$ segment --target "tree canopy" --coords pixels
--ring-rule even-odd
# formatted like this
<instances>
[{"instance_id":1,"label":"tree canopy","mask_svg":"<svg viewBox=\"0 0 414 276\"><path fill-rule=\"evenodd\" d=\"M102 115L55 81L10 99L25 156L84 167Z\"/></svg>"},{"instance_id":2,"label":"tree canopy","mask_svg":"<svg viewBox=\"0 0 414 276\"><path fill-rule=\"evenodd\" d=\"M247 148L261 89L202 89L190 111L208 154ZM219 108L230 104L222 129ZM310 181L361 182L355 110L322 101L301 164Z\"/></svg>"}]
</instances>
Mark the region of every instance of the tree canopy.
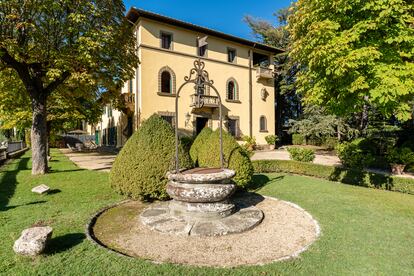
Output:
<instances>
[{"instance_id":1,"label":"tree canopy","mask_svg":"<svg viewBox=\"0 0 414 276\"><path fill-rule=\"evenodd\" d=\"M98 94L105 92L113 94L121 88L125 80L131 78L138 62L136 51L136 42L133 31L132 24L128 22L124 16L125 8L122 0L94 0L82 1L60 0L33 0L29 1L15 0L0 1L0 71L12 69L15 74L0 74L0 83L10 82L10 76L15 77L12 81L15 85L13 92L24 94L17 97L29 97L32 111L32 131L31 135L32 143L33 162L32 173L37 174L45 173L47 169L47 130L46 125L48 110L47 111L49 97L53 97L53 105L61 106L66 101L76 104L92 99Z\"/></svg>"},{"instance_id":2,"label":"tree canopy","mask_svg":"<svg viewBox=\"0 0 414 276\"><path fill-rule=\"evenodd\" d=\"M69 130L77 126L80 122L84 121L90 123L97 123L101 117L102 111L102 102L101 95L88 92L82 93L74 93L68 86L62 86L58 92L52 94L49 98L47 105L48 115L47 113L48 130L53 132ZM8 69L0 72L0 79L9 80L0 84L0 129L5 130L11 129L15 127L22 130L30 127L32 119L32 114L30 101L30 97L25 93L25 89L21 82L12 70Z\"/></svg>"},{"instance_id":3,"label":"tree canopy","mask_svg":"<svg viewBox=\"0 0 414 276\"><path fill-rule=\"evenodd\" d=\"M414 6L412 1L406 0L335 0L298 0L293 9L293 13L289 18L289 24L288 28L292 39L290 55L301 67L297 85L304 98L305 102L325 106L332 111L338 114L348 114L356 112L362 112L365 106L373 106L384 115L389 116L394 115L401 120L408 120L412 116L414 93Z\"/></svg>"},{"instance_id":4,"label":"tree canopy","mask_svg":"<svg viewBox=\"0 0 414 276\"><path fill-rule=\"evenodd\" d=\"M291 127L290 129L290 133L298 133L302 135L307 138L316 138L337 137L339 140L344 139L351 139L356 137L359 135L359 131L351 126L346 119L333 115L327 113L325 109L320 107L316 106L309 105L304 108L304 112L299 119L289 121Z\"/></svg>"}]
</instances>

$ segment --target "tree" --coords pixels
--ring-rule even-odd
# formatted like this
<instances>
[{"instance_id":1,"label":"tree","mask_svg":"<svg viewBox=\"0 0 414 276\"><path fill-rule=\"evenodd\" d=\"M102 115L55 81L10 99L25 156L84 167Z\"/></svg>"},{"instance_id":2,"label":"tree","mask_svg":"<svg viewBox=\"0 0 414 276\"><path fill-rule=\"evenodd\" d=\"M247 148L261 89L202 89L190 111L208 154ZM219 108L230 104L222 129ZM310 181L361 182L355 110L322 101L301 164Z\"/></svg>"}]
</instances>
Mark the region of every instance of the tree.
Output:
<instances>
[{"instance_id":1,"label":"tree","mask_svg":"<svg viewBox=\"0 0 414 276\"><path fill-rule=\"evenodd\" d=\"M322 139L328 137L336 137L340 140L345 139L351 139L356 137L359 135L359 131L354 128L343 118L327 113L325 109L317 106L305 106L303 115L297 120L289 120L290 126L291 126L289 132L292 133L298 133L302 135L307 139Z\"/></svg>"},{"instance_id":2,"label":"tree","mask_svg":"<svg viewBox=\"0 0 414 276\"><path fill-rule=\"evenodd\" d=\"M305 102L327 107L331 111L339 115L359 113L362 121L361 129L365 129L368 106L374 108L389 118L394 115L399 119L404 121L409 119L412 115L414 92L414 7L412 0L357 0L353 1L345 0L332 1L328 0L298 0L293 9L293 13L289 18L288 29L291 34L292 43L290 53L290 57L302 67L298 77L298 91L303 94Z\"/></svg>"},{"instance_id":3,"label":"tree","mask_svg":"<svg viewBox=\"0 0 414 276\"><path fill-rule=\"evenodd\" d=\"M93 1L45 0L24 1L20 0L0 1L0 71L11 69L15 72L16 80L20 82L25 89L16 91L16 95L25 93L30 99L32 114L31 138L33 163L32 174L43 174L47 172L47 112L48 100L52 94L62 98L64 94L70 92L69 97L76 97L78 93L92 93L119 90L125 80L131 78L138 61L135 49L136 44L131 24L127 22L124 16L125 9L121 0L110 1L106 0ZM0 82L6 82L2 77Z\"/></svg>"},{"instance_id":4,"label":"tree","mask_svg":"<svg viewBox=\"0 0 414 276\"><path fill-rule=\"evenodd\" d=\"M102 113L102 100L97 98L98 94L91 93L90 91L83 93L79 92L74 92L72 88L62 84L58 93L51 94L47 103L47 127L48 133L53 132L64 131L72 129L81 122L84 121L93 124L98 122ZM15 77L12 69L8 69L0 72L0 79L9 81L0 83L0 129L5 130L16 128L22 130L30 127L32 114L29 96L25 93L18 92L26 90L16 75Z\"/></svg>"},{"instance_id":5,"label":"tree","mask_svg":"<svg viewBox=\"0 0 414 276\"><path fill-rule=\"evenodd\" d=\"M277 128L277 134L281 137L283 125L287 125L289 119L298 118L302 112L302 108L300 96L296 92L296 78L299 68L289 57L289 53L290 35L287 29L287 20L291 12L289 8L279 9L274 15L277 17L277 23L274 25L267 21L253 18L250 16L245 17L245 20L259 40L262 42L285 50L284 52L275 56L274 62L278 72L276 83L277 90L275 102L277 107L276 112L277 116L276 120Z\"/></svg>"}]
</instances>

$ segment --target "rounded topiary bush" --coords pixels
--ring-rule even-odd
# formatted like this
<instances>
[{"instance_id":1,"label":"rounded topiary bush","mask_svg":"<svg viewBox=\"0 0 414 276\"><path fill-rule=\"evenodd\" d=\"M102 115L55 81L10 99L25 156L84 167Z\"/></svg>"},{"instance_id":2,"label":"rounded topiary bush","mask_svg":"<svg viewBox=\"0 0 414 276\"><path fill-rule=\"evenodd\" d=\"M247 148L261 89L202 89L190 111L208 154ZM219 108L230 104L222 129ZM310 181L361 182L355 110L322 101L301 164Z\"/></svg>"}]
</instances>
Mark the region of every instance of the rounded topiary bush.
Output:
<instances>
[{"instance_id":1,"label":"rounded topiary bush","mask_svg":"<svg viewBox=\"0 0 414 276\"><path fill-rule=\"evenodd\" d=\"M233 179L239 187L243 188L251 182L254 171L252 164L247 152L242 148L232 136L225 131L223 131L223 141L224 161L224 165L230 169L235 170L236 174ZM205 128L196 139L190 151L194 163L198 164L199 167L220 167L220 156L219 129L213 132L210 128Z\"/></svg>"},{"instance_id":2,"label":"rounded topiary bush","mask_svg":"<svg viewBox=\"0 0 414 276\"><path fill-rule=\"evenodd\" d=\"M168 196L165 189L167 182L166 173L175 168L175 137L173 129L167 122L155 114L146 120L142 125L132 136L127 142L117 157L110 172L110 182L112 187L118 192L131 198L144 200L161 199L167 199ZM188 152L184 151L182 145L180 145L180 168L192 168L192 162Z\"/></svg>"},{"instance_id":3,"label":"rounded topiary bush","mask_svg":"<svg viewBox=\"0 0 414 276\"><path fill-rule=\"evenodd\" d=\"M211 130L213 129L209 128L206 127L198 134L193 143L190 149L190 154L191 158L196 166L199 166L198 159L198 155L202 147L208 140L213 131Z\"/></svg>"}]
</instances>

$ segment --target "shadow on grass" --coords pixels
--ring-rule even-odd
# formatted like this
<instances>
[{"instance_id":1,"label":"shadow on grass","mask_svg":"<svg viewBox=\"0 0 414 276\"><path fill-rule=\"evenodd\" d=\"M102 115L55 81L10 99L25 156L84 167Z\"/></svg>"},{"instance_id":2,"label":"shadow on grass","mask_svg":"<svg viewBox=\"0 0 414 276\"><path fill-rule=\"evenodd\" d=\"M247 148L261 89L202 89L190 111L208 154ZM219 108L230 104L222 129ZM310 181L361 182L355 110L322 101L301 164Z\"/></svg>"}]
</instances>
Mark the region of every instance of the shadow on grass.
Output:
<instances>
[{"instance_id":1,"label":"shadow on grass","mask_svg":"<svg viewBox=\"0 0 414 276\"><path fill-rule=\"evenodd\" d=\"M360 170L350 169L346 169L339 167L335 167L334 172L330 175L329 180L339 182L346 184L367 187L383 188L390 191L393 186L393 178L387 175L383 174L378 174Z\"/></svg>"},{"instance_id":2,"label":"shadow on grass","mask_svg":"<svg viewBox=\"0 0 414 276\"><path fill-rule=\"evenodd\" d=\"M251 183L245 188L249 191L257 191L259 190L268 184L273 181L279 181L284 179L284 176L280 176L269 178L269 176L262 174L257 174L253 175Z\"/></svg>"},{"instance_id":3,"label":"shadow on grass","mask_svg":"<svg viewBox=\"0 0 414 276\"><path fill-rule=\"evenodd\" d=\"M49 190L47 193L47 195L52 195L57 194L63 192L59 189L51 189L53 190Z\"/></svg>"},{"instance_id":4,"label":"shadow on grass","mask_svg":"<svg viewBox=\"0 0 414 276\"><path fill-rule=\"evenodd\" d=\"M72 172L84 171L86 169L79 169L63 170L59 170L49 169L49 173L48 171L49 174L57 173Z\"/></svg>"},{"instance_id":5,"label":"shadow on grass","mask_svg":"<svg viewBox=\"0 0 414 276\"><path fill-rule=\"evenodd\" d=\"M10 200L13 196L15 192L16 187L17 183L18 185L17 178L18 173L24 170L29 170L28 165L30 158L29 157L23 158L14 161L19 163L14 170L4 170L0 171L0 211L7 210L7 206ZM14 168L13 164L8 164L9 168Z\"/></svg>"},{"instance_id":6,"label":"shadow on grass","mask_svg":"<svg viewBox=\"0 0 414 276\"><path fill-rule=\"evenodd\" d=\"M62 236L56 237L51 239L48 244L45 253L48 254L54 254L63 252L68 250L83 242L83 241L86 237L87 236L83 233L70 233L72 234L67 234Z\"/></svg>"},{"instance_id":7,"label":"shadow on grass","mask_svg":"<svg viewBox=\"0 0 414 276\"><path fill-rule=\"evenodd\" d=\"M48 202L43 200L41 201L36 201L24 204L8 206L6 207L0 207L0 211L6 211L17 208L17 207L28 206L40 204L42 204Z\"/></svg>"}]
</instances>

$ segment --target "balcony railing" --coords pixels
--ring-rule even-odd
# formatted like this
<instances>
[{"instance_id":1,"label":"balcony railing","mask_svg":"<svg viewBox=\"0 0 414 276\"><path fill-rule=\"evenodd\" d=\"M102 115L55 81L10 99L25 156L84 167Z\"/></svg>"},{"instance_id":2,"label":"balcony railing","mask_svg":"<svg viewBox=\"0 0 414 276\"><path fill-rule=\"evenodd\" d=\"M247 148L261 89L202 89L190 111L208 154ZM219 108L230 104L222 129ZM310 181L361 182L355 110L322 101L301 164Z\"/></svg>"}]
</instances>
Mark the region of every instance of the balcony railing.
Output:
<instances>
[{"instance_id":1,"label":"balcony railing","mask_svg":"<svg viewBox=\"0 0 414 276\"><path fill-rule=\"evenodd\" d=\"M135 108L135 94L133 93L124 93L122 95L125 105L130 111L134 112Z\"/></svg>"},{"instance_id":2,"label":"balcony railing","mask_svg":"<svg viewBox=\"0 0 414 276\"><path fill-rule=\"evenodd\" d=\"M211 107L215 108L219 107L219 98L216 96L205 95L201 95L193 94L191 97L191 107L196 108L207 107Z\"/></svg>"},{"instance_id":3,"label":"balcony railing","mask_svg":"<svg viewBox=\"0 0 414 276\"><path fill-rule=\"evenodd\" d=\"M256 70L256 75L257 79L272 79L274 78L272 69L263 67L258 67Z\"/></svg>"},{"instance_id":4,"label":"balcony railing","mask_svg":"<svg viewBox=\"0 0 414 276\"><path fill-rule=\"evenodd\" d=\"M128 104L134 104L135 102L135 94L133 93L125 93L123 94L122 94L124 98L125 103Z\"/></svg>"}]
</instances>

